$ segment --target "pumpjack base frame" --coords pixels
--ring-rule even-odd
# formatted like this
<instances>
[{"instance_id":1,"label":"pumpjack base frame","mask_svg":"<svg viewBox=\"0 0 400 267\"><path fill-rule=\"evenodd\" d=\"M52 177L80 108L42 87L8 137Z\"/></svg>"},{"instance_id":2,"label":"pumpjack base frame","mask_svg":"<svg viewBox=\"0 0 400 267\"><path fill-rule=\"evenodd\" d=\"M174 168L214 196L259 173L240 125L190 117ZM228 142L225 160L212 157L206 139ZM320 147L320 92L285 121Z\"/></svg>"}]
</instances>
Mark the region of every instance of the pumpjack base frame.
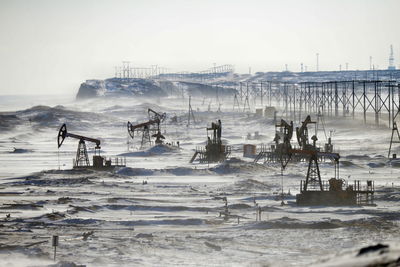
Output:
<instances>
[{"instance_id":1,"label":"pumpjack base frame","mask_svg":"<svg viewBox=\"0 0 400 267\"><path fill-rule=\"evenodd\" d=\"M299 206L367 206L374 206L374 193L375 193L373 181L367 181L367 186L361 186L360 181L354 181L354 185L345 185L338 189L333 189L329 188L327 184L323 180L322 185L325 190L305 190L301 189L300 194L296 194L296 204ZM299 184L301 188L304 184L303 181Z\"/></svg>"},{"instance_id":2,"label":"pumpjack base frame","mask_svg":"<svg viewBox=\"0 0 400 267\"><path fill-rule=\"evenodd\" d=\"M301 193L296 195L296 204L299 206L352 206L357 205L357 192L353 191L304 191Z\"/></svg>"},{"instance_id":3,"label":"pumpjack base frame","mask_svg":"<svg viewBox=\"0 0 400 267\"><path fill-rule=\"evenodd\" d=\"M194 163L193 162L199 155L199 162L202 163L213 163L222 162L226 160L229 156L231 153L231 147L218 144L211 144L207 146L209 147L201 148L196 148L196 149L195 153L190 161L190 163Z\"/></svg>"},{"instance_id":4,"label":"pumpjack base frame","mask_svg":"<svg viewBox=\"0 0 400 267\"><path fill-rule=\"evenodd\" d=\"M90 165L92 166L74 166L73 169L86 169L100 171L112 171L117 168L122 167L126 167L126 165L121 165L103 166L94 166Z\"/></svg>"},{"instance_id":5,"label":"pumpjack base frame","mask_svg":"<svg viewBox=\"0 0 400 267\"><path fill-rule=\"evenodd\" d=\"M91 166L90 164L86 165L77 165L75 161L72 169L88 169L100 171L111 171L119 167L126 167L126 160L117 158L113 162L112 159L107 160L103 157L99 155L94 155L93 158L93 163Z\"/></svg>"}]
</instances>

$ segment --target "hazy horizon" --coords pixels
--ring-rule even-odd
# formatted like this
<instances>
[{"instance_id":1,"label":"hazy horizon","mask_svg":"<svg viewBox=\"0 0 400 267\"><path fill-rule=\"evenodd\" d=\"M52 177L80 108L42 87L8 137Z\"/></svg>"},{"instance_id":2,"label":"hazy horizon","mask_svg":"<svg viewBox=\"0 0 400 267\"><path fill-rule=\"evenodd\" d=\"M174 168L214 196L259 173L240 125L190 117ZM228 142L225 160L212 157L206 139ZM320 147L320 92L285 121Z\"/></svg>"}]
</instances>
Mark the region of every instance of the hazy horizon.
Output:
<instances>
[{"instance_id":1,"label":"hazy horizon","mask_svg":"<svg viewBox=\"0 0 400 267\"><path fill-rule=\"evenodd\" d=\"M48 0L28 1L18 1L0 0L0 30L2 38L0 45L0 95L31 94L70 94L77 91L80 83L88 79L102 79L114 76L114 68L124 60L131 61L132 66L145 67L152 65L167 67L174 71L197 71L209 68L213 65L233 64L237 73L248 73L250 66L252 72L283 71L288 63L288 71L300 71L300 64L307 66L307 71L316 71L316 53L319 53L319 66L320 71L345 69L347 62L350 70L370 69L370 55L373 64L380 69L387 69L390 44L394 47L395 67L399 68L400 50L400 37L395 29L400 23L397 13L400 7L400 1L388 0L317 1L313 0L296 1L292 0L276 1L123 1L52 1Z\"/></svg>"}]
</instances>

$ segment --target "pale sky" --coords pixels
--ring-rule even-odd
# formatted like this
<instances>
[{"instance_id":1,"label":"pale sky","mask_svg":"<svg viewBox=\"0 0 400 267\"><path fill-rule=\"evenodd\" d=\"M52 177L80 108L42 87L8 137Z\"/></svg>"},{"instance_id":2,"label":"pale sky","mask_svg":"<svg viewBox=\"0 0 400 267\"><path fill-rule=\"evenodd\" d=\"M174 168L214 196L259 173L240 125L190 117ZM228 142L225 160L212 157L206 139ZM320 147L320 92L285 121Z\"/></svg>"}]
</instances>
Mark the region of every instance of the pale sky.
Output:
<instances>
[{"instance_id":1,"label":"pale sky","mask_svg":"<svg viewBox=\"0 0 400 267\"><path fill-rule=\"evenodd\" d=\"M233 64L237 72L247 73L250 66L253 73L257 71L282 71L287 63L289 71L300 71L301 61L312 71L316 69L316 53L320 53L320 70L339 70L339 65L349 63L349 69L369 69L369 56L373 57L373 63L382 69L388 66L389 47L393 43L396 68L400 63L400 0L211 0L102 0L64 0L0 0L0 95L11 94L66 94L77 91L81 82L95 78L102 79L114 76L114 67L124 60L131 61L133 66L146 67L153 65L163 66L178 71L193 71L206 69L214 65Z\"/></svg>"}]
</instances>

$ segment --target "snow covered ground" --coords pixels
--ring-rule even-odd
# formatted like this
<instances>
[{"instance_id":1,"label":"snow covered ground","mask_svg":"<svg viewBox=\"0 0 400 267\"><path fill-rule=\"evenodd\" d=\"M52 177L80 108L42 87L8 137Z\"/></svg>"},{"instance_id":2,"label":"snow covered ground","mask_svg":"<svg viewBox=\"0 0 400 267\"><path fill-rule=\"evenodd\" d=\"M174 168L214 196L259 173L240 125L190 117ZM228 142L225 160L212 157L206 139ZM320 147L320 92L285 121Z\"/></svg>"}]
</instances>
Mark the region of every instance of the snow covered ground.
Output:
<instances>
[{"instance_id":1,"label":"snow covered ground","mask_svg":"<svg viewBox=\"0 0 400 267\"><path fill-rule=\"evenodd\" d=\"M242 144L270 144L276 132L271 118L261 118L254 115L232 111L233 101L226 98L219 113L215 99L191 99L197 122L187 127L188 98L147 99L121 98L90 100L75 102L68 99L51 104L43 100L34 107L22 102L8 100L8 116L0 125L0 266L46 266L52 264L53 251L50 240L51 235L60 235L60 243L57 249L57 260L92 266L122 266L143 265L162 266L179 265L192 266L282 266L301 265L334 266L351 262L366 262L370 259L378 259L380 254L356 256L360 248L381 243L395 244L400 236L399 228L400 172L398 166L387 161L387 153L391 130L385 127L365 126L359 121L348 118L326 118L326 131L334 130L333 142L341 157L340 174L351 183L355 180L375 180L375 206L353 207L296 207L295 194L299 192L299 185L306 173L306 163L290 163L282 176L279 164L253 164L251 159L242 157ZM62 147L57 149L57 132L64 122L70 132L101 139L101 154L108 157L126 156L127 166L112 173L83 170L71 170L78 143L75 139L66 139ZM169 118L161 125L168 142L180 141L180 149L148 149L138 152L139 140L129 141L125 122L142 122L147 120L147 108L168 113ZM232 146L231 159L222 164L189 164L196 146L204 146L206 139L206 126L218 119L222 121L222 138L225 144ZM322 163L321 168L323 180L333 176L333 167L328 163ZM246 140L247 135L256 131L262 135L262 140ZM284 193L290 192L282 206L278 195L281 191L282 180ZM262 221L256 221L256 206L262 207ZM321 146L326 141L323 133L319 131L318 135ZM229 216L224 215L226 210L223 197L227 198ZM179 123L171 123L170 117L177 115ZM400 256L396 249L385 255ZM93 145L88 143L89 150L93 152Z\"/></svg>"}]
</instances>

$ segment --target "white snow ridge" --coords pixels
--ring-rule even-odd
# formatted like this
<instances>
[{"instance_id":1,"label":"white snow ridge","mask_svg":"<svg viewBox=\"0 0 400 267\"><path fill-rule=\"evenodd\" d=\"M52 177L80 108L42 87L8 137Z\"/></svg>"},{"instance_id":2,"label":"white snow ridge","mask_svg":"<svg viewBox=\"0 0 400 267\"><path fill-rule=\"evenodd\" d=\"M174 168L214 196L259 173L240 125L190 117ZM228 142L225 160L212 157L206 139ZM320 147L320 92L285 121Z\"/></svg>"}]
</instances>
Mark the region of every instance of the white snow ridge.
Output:
<instances>
[{"instance_id":1,"label":"white snow ridge","mask_svg":"<svg viewBox=\"0 0 400 267\"><path fill-rule=\"evenodd\" d=\"M81 100L59 106L38 106L0 113L0 266L399 266L400 170L397 164L386 157L391 130L385 127L364 126L363 121L346 117L324 117L326 131L335 130L331 140L340 155L339 175L351 186L358 179L364 184L369 180L374 180L374 205L314 206L296 206L296 194L300 194L300 181L305 179L309 162L304 160L291 161L282 172L281 162L254 162L255 156L243 157L243 144L255 144L259 153L262 142L269 150L276 136L274 118L256 115L254 110L247 112L233 110L234 97L228 94L219 96L220 103L216 102L216 95L191 97L191 103L195 119L188 124L189 97L172 95L152 98L123 97L114 91L97 98ZM79 139L67 137L61 147L57 149L57 132L63 123L69 126L67 132L101 140L101 155L107 160L124 159L119 167L99 171L93 168L74 168ZM196 151L209 145L206 128L220 119L222 124L222 145L230 148L228 158L220 162L189 162ZM156 130L150 133L151 144L142 144L142 127L132 139L127 130L127 122L137 125L149 121L148 108L167 113L166 120L160 123L160 132L165 138L162 144L154 145ZM322 178L327 181L334 176L334 169L330 160L319 162ZM92 86L121 86L113 80L106 80L106 84L87 82ZM91 165L95 144L87 141L87 151ZM323 147L326 142L324 135L319 128L317 145ZM55 262L52 236L59 236ZM160 84L150 82L148 90L162 90ZM144 81L136 81L125 94L132 92ZM278 109L278 123L284 113ZM211 141L213 130L208 131ZM295 136L291 143L297 145ZM315 133L310 129L310 137Z\"/></svg>"}]
</instances>

